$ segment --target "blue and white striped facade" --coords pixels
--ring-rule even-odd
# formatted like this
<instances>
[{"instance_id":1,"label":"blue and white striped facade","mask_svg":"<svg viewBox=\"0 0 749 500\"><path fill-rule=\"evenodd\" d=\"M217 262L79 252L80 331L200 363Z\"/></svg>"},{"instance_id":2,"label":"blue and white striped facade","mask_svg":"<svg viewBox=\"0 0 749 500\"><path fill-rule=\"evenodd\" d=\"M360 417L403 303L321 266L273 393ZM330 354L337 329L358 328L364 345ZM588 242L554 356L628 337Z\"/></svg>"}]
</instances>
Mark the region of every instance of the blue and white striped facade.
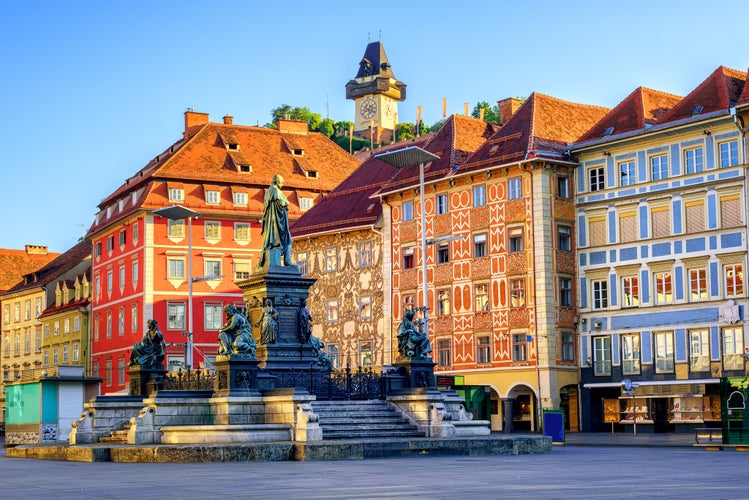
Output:
<instances>
[{"instance_id":1,"label":"blue and white striped facade","mask_svg":"<svg viewBox=\"0 0 749 500\"><path fill-rule=\"evenodd\" d=\"M579 358L581 369L582 431L610 430L611 416L604 418L606 400L621 399L621 381L628 378L640 386L649 407L641 422L678 431L682 397L690 396L690 408L705 395L717 394L719 376L745 375L747 364L743 356L749 341L744 323L749 306L744 278L747 267L747 210L746 159L743 135L731 109L670 124L665 124L575 145L572 152L580 162L576 172L577 298L579 309ZM691 419L700 426L707 425L706 419ZM626 423L627 416L621 411L621 423Z\"/></svg>"}]
</instances>

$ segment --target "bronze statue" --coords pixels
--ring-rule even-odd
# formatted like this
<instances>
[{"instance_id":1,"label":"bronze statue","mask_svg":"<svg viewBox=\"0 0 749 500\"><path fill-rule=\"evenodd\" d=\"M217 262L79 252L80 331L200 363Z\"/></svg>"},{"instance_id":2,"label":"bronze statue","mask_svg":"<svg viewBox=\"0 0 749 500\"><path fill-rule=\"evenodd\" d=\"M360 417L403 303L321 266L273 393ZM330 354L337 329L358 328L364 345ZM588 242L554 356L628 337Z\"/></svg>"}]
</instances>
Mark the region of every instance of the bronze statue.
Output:
<instances>
[{"instance_id":1,"label":"bronze statue","mask_svg":"<svg viewBox=\"0 0 749 500\"><path fill-rule=\"evenodd\" d=\"M428 335L424 334L420 323L418 328L414 325L413 320L416 312L410 309L405 311L403 319L398 329L397 337L398 341L398 349L400 356L407 358L428 358L432 350Z\"/></svg>"},{"instance_id":2,"label":"bronze statue","mask_svg":"<svg viewBox=\"0 0 749 500\"><path fill-rule=\"evenodd\" d=\"M326 369L331 368L331 360L325 350L325 343L313 335L310 335L309 339L309 343L314 347L317 358L317 364Z\"/></svg>"},{"instance_id":3,"label":"bronze statue","mask_svg":"<svg viewBox=\"0 0 749 500\"><path fill-rule=\"evenodd\" d=\"M299 339L302 344L310 342L311 335L312 329L312 318L306 304L306 299L302 299L298 317L299 321Z\"/></svg>"},{"instance_id":4,"label":"bronze statue","mask_svg":"<svg viewBox=\"0 0 749 500\"><path fill-rule=\"evenodd\" d=\"M224 307L227 318L225 325L219 329L219 346L218 355L242 354L255 356L256 348L256 344L252 336L252 330L249 322L246 317L233 306L230 304Z\"/></svg>"},{"instance_id":5,"label":"bronze statue","mask_svg":"<svg viewBox=\"0 0 749 500\"><path fill-rule=\"evenodd\" d=\"M292 265L291 255L292 251L292 240L289 227L288 214L288 201L281 189L283 185L283 177L276 174L272 179L271 184L265 193L263 213L261 224L261 232L263 239L262 253L259 262L260 267L274 263L272 258L269 263L266 259L271 252L279 252L282 257L284 266Z\"/></svg>"},{"instance_id":6,"label":"bronze statue","mask_svg":"<svg viewBox=\"0 0 749 500\"><path fill-rule=\"evenodd\" d=\"M266 344L275 343L278 330L278 325L277 321L278 317L278 312L273 306L270 298L266 298L264 302L264 306L262 310L262 314L255 326L260 328L260 338L262 343Z\"/></svg>"},{"instance_id":7,"label":"bronze statue","mask_svg":"<svg viewBox=\"0 0 749 500\"><path fill-rule=\"evenodd\" d=\"M145 368L154 368L163 369L163 365L166 346L164 338L157 326L157 321L150 318L147 322L148 329L141 341L134 344L131 354L129 365L139 365Z\"/></svg>"}]
</instances>

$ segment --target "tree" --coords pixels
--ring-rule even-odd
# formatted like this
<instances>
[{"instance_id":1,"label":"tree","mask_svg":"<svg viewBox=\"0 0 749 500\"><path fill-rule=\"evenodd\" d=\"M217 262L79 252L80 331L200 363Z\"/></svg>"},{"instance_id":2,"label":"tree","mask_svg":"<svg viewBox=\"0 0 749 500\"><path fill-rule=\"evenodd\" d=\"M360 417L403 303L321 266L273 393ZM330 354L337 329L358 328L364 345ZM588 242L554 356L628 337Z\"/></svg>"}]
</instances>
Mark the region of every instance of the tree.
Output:
<instances>
[{"instance_id":1,"label":"tree","mask_svg":"<svg viewBox=\"0 0 749 500\"><path fill-rule=\"evenodd\" d=\"M319 132L329 138L333 136L336 130L335 126L335 122L330 118L326 118L322 120L322 121L319 127Z\"/></svg>"},{"instance_id":2,"label":"tree","mask_svg":"<svg viewBox=\"0 0 749 500\"><path fill-rule=\"evenodd\" d=\"M323 120L320 114L311 112L307 107L292 107L286 104L284 104L271 111L272 123L275 124L278 119L287 119L305 121L308 123L308 129L312 131L318 131ZM272 128L276 128L274 124Z\"/></svg>"},{"instance_id":3,"label":"tree","mask_svg":"<svg viewBox=\"0 0 749 500\"><path fill-rule=\"evenodd\" d=\"M414 128L414 124L406 122L398 123L396 129L396 136L398 141L405 140L411 140L415 138Z\"/></svg>"},{"instance_id":4,"label":"tree","mask_svg":"<svg viewBox=\"0 0 749 500\"><path fill-rule=\"evenodd\" d=\"M497 105L493 106L493 107L489 105L489 103L485 101L481 101L476 104L473 109L471 115L474 118L480 118L480 111L483 107L484 111L484 121L497 124L501 123L501 119L499 109Z\"/></svg>"},{"instance_id":5,"label":"tree","mask_svg":"<svg viewBox=\"0 0 749 500\"><path fill-rule=\"evenodd\" d=\"M336 121L335 124L335 134L342 136L348 136L353 128L354 127L354 123L350 121Z\"/></svg>"}]
</instances>

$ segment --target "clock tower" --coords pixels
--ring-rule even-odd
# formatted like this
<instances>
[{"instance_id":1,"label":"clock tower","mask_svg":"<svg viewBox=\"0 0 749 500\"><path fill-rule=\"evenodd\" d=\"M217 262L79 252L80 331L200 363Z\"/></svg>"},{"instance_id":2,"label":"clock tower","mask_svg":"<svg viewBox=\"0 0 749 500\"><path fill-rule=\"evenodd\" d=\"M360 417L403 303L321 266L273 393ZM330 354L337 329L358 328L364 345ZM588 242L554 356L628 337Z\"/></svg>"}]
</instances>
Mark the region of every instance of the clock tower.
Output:
<instances>
[{"instance_id":1,"label":"clock tower","mask_svg":"<svg viewBox=\"0 0 749 500\"><path fill-rule=\"evenodd\" d=\"M396 80L381 41L369 43L362 58L357 75L346 84L346 98L355 101L355 119L354 134L358 137L378 143L388 142L392 140L397 122L397 105L399 101L404 101L406 97L406 84Z\"/></svg>"}]
</instances>

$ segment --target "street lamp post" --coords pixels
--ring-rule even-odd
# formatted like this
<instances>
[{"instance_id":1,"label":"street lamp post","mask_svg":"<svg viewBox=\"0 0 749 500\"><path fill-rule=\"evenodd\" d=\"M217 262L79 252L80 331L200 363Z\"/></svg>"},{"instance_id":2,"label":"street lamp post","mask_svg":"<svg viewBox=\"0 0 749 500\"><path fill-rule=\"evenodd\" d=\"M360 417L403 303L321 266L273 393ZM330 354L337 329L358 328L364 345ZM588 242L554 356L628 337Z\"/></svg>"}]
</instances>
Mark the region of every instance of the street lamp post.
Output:
<instances>
[{"instance_id":1,"label":"street lamp post","mask_svg":"<svg viewBox=\"0 0 749 500\"><path fill-rule=\"evenodd\" d=\"M375 155L375 157L397 168L403 168L419 164L420 179L419 188L420 193L421 215L421 242L422 264L423 300L423 312L424 334L428 337L429 330L428 323L428 308L427 275L426 248L427 247L424 184L424 167L425 163L439 159L439 156L431 153L417 146L412 146Z\"/></svg>"},{"instance_id":2,"label":"street lamp post","mask_svg":"<svg viewBox=\"0 0 749 500\"><path fill-rule=\"evenodd\" d=\"M188 331L183 333L187 338L185 345L185 364L188 371L193 365L193 284L194 280L193 276L192 233L192 220L201 214L201 213L179 205L175 205L170 207L154 210L153 214L175 221L187 219L188 223L188 325Z\"/></svg>"}]
</instances>

